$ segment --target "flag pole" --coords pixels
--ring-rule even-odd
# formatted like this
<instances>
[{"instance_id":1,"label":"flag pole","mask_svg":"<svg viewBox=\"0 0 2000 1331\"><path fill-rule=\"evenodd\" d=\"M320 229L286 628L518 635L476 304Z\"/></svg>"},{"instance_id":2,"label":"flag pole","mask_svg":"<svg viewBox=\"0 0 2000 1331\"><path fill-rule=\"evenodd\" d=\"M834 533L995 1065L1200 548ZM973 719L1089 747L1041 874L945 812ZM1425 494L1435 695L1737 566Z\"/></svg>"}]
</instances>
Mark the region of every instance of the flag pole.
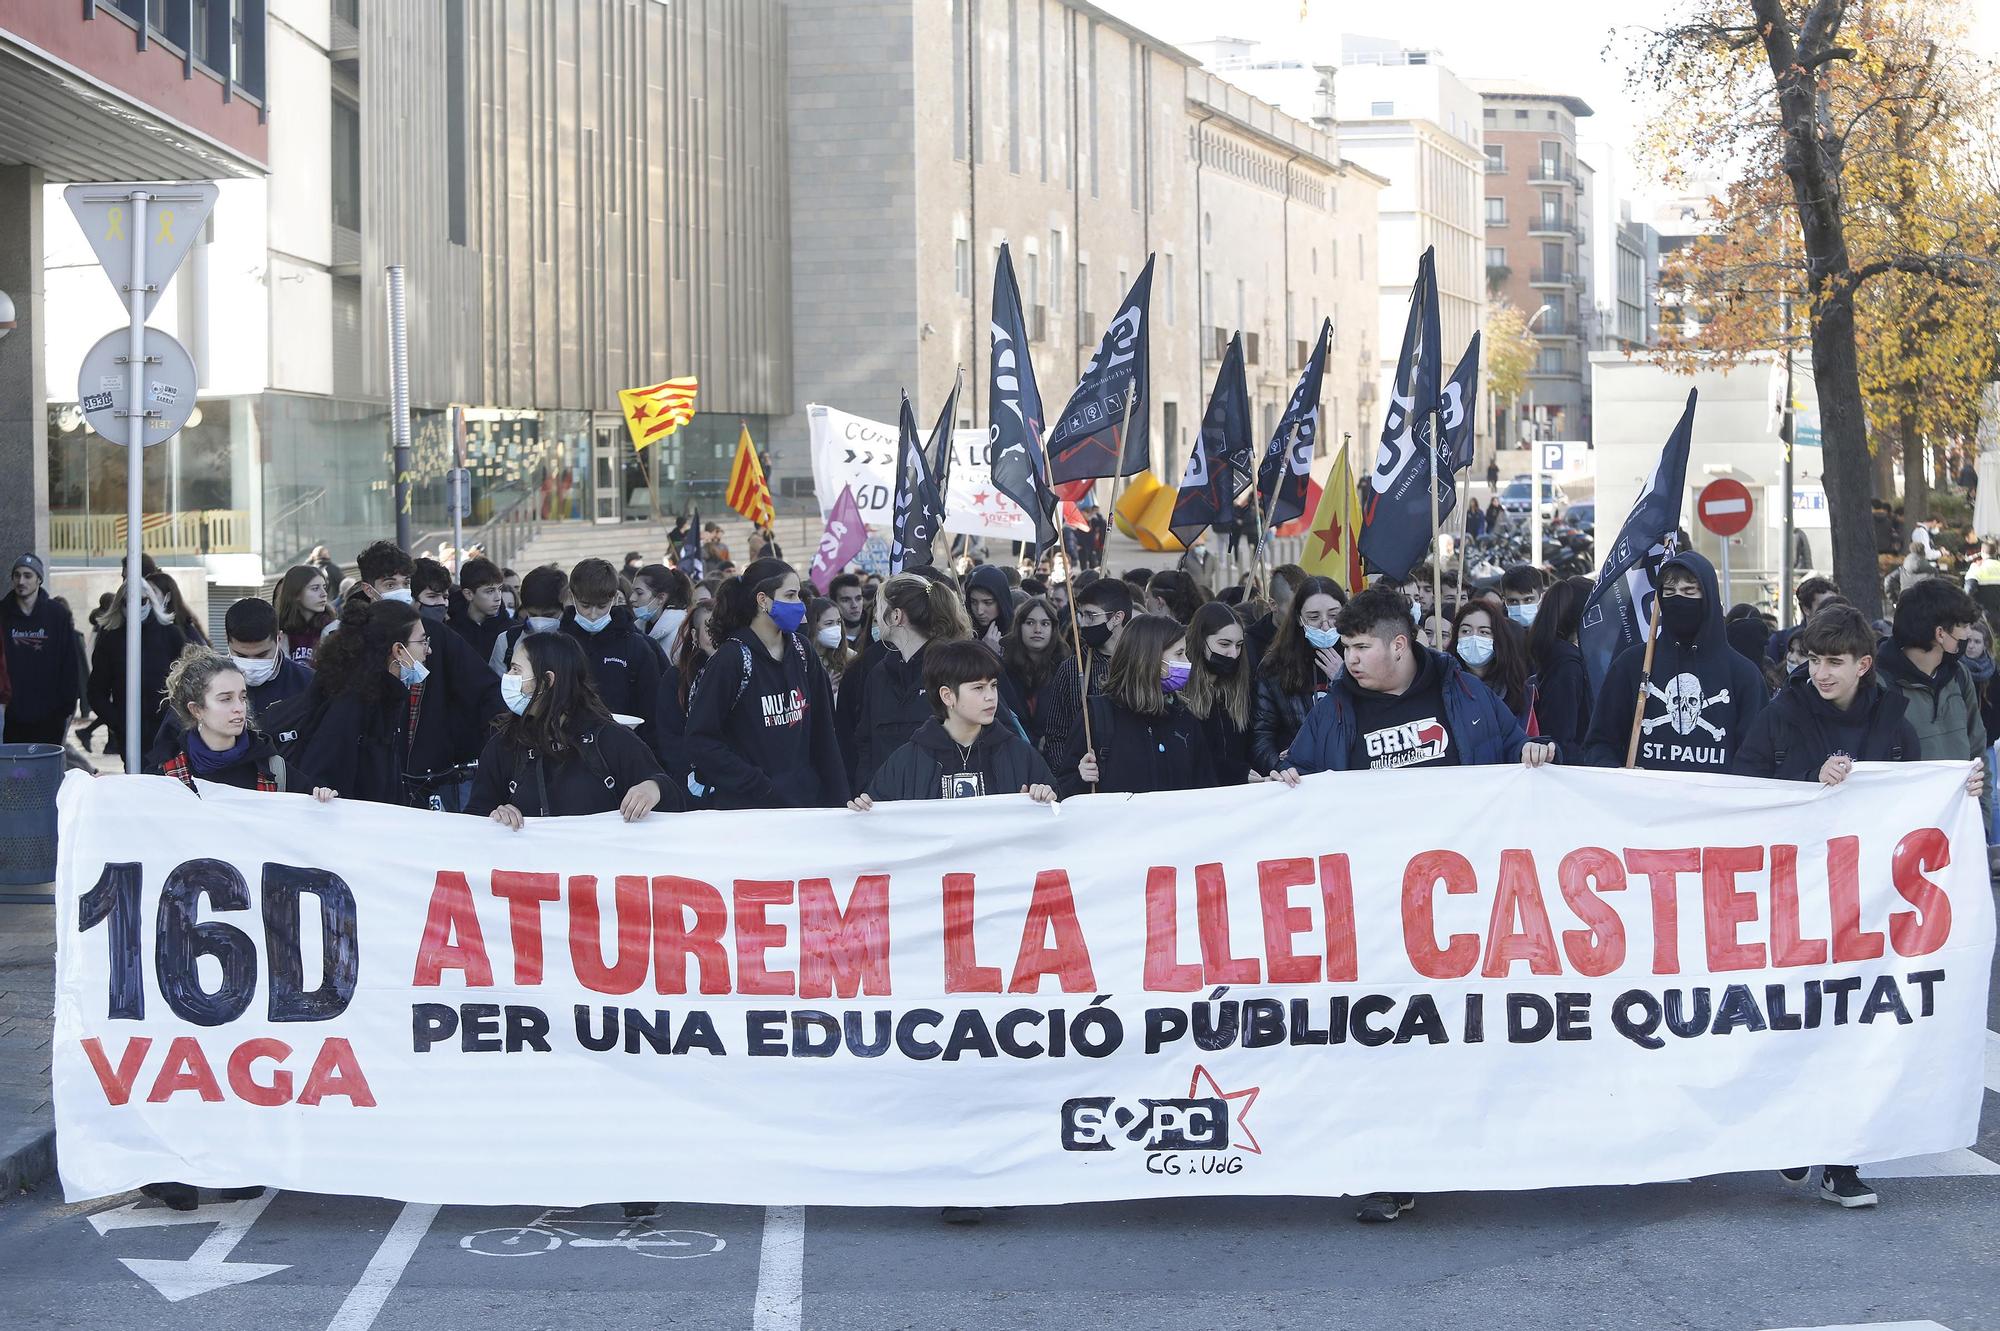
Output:
<instances>
[{"instance_id":1,"label":"flag pole","mask_svg":"<svg viewBox=\"0 0 2000 1331\"><path fill-rule=\"evenodd\" d=\"M1440 542L1441 517L1437 483L1439 445L1442 440L1442 410L1434 407L1432 414L1433 433L1427 462L1432 474L1428 481L1432 542L1433 596L1433 612L1442 626L1444 606L1442 595L1442 554ZM1434 650L1443 651L1442 642L1434 644ZM1423 636L1419 618L1419 637Z\"/></svg>"},{"instance_id":2,"label":"flag pole","mask_svg":"<svg viewBox=\"0 0 2000 1331\"><path fill-rule=\"evenodd\" d=\"M1129 432L1129 423L1137 393L1137 384L1135 379L1129 386L1118 438L1118 465L1122 473L1125 448L1125 440ZM1123 486L1124 476L1120 474L1113 477L1113 489L1110 502L1111 515L1107 522L1114 526L1119 496Z\"/></svg>"},{"instance_id":3,"label":"flag pole","mask_svg":"<svg viewBox=\"0 0 2000 1331\"><path fill-rule=\"evenodd\" d=\"M1069 591L1069 610L1068 617L1075 661L1079 678L1079 691L1087 752L1094 753L1094 741L1090 719L1088 681L1077 621L1076 591L1072 569L1068 560L1059 500L1054 521L1056 536L1056 551L1063 570L1064 582ZM1092 792L1096 794L1097 786L1093 781L1090 786Z\"/></svg>"},{"instance_id":4,"label":"flag pole","mask_svg":"<svg viewBox=\"0 0 2000 1331\"><path fill-rule=\"evenodd\" d=\"M1642 730L1646 699L1651 686L1651 677L1660 618L1660 588L1656 588L1650 618L1646 647L1624 767L1630 769L1635 766Z\"/></svg>"}]
</instances>

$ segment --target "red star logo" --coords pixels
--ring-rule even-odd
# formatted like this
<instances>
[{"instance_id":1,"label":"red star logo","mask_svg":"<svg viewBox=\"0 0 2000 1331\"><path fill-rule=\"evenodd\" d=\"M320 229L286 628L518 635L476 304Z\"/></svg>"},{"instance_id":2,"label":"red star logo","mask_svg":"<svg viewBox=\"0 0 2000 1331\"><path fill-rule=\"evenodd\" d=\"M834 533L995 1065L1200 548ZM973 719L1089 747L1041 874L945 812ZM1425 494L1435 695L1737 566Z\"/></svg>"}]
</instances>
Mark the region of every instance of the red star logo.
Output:
<instances>
[{"instance_id":1,"label":"red star logo","mask_svg":"<svg viewBox=\"0 0 2000 1331\"><path fill-rule=\"evenodd\" d=\"M641 421L648 419L651 415L648 406L642 402L635 405L633 412L633 419Z\"/></svg>"},{"instance_id":2,"label":"red star logo","mask_svg":"<svg viewBox=\"0 0 2000 1331\"><path fill-rule=\"evenodd\" d=\"M1327 527L1311 533L1322 544L1322 550L1317 558L1324 560L1331 554L1334 548L1342 543L1343 531L1340 522L1339 515L1336 513L1331 516Z\"/></svg>"},{"instance_id":3,"label":"red star logo","mask_svg":"<svg viewBox=\"0 0 2000 1331\"><path fill-rule=\"evenodd\" d=\"M1191 1079L1189 1098L1218 1098L1228 1101L1242 1101L1234 1117L1243 1139L1243 1150L1261 1155L1261 1148L1246 1124L1247 1115L1261 1091L1258 1086L1225 1093L1210 1073L1198 1064ZM1207 1090L1202 1089L1205 1082Z\"/></svg>"}]
</instances>

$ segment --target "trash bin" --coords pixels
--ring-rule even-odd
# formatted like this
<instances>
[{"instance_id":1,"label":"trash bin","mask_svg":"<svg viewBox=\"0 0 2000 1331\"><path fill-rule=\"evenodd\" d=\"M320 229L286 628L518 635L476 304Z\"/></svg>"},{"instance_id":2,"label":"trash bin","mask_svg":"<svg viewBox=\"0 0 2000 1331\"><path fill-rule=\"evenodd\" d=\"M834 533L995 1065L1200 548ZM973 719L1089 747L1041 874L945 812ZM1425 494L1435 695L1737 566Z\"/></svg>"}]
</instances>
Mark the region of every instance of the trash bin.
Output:
<instances>
[{"instance_id":1,"label":"trash bin","mask_svg":"<svg viewBox=\"0 0 2000 1331\"><path fill-rule=\"evenodd\" d=\"M65 772L63 747L51 744L0 744L0 885L38 885L53 881L56 872L57 820L56 794Z\"/></svg>"}]
</instances>

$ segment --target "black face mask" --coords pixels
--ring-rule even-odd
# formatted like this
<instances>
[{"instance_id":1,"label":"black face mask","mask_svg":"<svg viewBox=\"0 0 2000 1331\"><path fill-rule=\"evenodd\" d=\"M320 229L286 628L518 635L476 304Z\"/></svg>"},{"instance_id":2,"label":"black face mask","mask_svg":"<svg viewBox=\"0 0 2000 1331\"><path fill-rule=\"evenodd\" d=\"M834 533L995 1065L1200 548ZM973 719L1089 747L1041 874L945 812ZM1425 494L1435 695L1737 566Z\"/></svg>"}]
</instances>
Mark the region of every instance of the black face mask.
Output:
<instances>
[{"instance_id":1,"label":"black face mask","mask_svg":"<svg viewBox=\"0 0 2000 1331\"><path fill-rule=\"evenodd\" d=\"M1226 678L1234 675L1240 667L1241 660L1240 656L1225 656L1211 651L1205 653L1205 661L1209 669L1218 676Z\"/></svg>"},{"instance_id":2,"label":"black face mask","mask_svg":"<svg viewBox=\"0 0 2000 1331\"><path fill-rule=\"evenodd\" d=\"M1662 626L1674 637L1684 643L1691 643L1699 634L1707 620L1706 597L1662 596L1660 600Z\"/></svg>"},{"instance_id":3,"label":"black face mask","mask_svg":"<svg viewBox=\"0 0 2000 1331\"><path fill-rule=\"evenodd\" d=\"M433 623L443 623L447 620L448 607L421 604L417 607L420 616L423 620Z\"/></svg>"},{"instance_id":4,"label":"black face mask","mask_svg":"<svg viewBox=\"0 0 2000 1331\"><path fill-rule=\"evenodd\" d=\"M1101 622L1096 624L1078 625L1078 632L1082 642L1093 650L1100 651L1109 643L1112 631L1110 623Z\"/></svg>"}]
</instances>

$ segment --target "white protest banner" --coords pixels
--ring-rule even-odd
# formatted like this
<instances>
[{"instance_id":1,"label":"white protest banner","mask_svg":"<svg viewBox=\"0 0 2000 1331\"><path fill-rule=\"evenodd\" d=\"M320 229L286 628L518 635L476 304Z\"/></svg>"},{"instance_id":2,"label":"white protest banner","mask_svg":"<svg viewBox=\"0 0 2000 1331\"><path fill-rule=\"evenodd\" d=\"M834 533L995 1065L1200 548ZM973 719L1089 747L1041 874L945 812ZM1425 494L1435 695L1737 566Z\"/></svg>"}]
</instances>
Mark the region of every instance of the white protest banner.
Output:
<instances>
[{"instance_id":1,"label":"white protest banner","mask_svg":"<svg viewBox=\"0 0 2000 1331\"><path fill-rule=\"evenodd\" d=\"M1187 1194L1327 1194L1619 1184L1827 1162L1860 1163L1962 1147L1976 1136L1994 918L1978 812L1956 763L1861 768L1840 788L1638 772L1462 768L1310 777L1302 784L1079 799L1051 808L1014 796L839 810L533 820L520 833L471 817L208 787L200 799L167 778L70 776L62 789L53 1078L61 1176L72 1201L166 1179L476 1204L660 1200L811 1205L1029 1204Z\"/></svg>"},{"instance_id":2,"label":"white protest banner","mask_svg":"<svg viewBox=\"0 0 2000 1331\"><path fill-rule=\"evenodd\" d=\"M812 471L823 520L830 516L831 507L843 489L851 487L864 524L885 532L892 526L898 437L895 426L859 417L822 404L807 404Z\"/></svg>"},{"instance_id":3,"label":"white protest banner","mask_svg":"<svg viewBox=\"0 0 2000 1331\"><path fill-rule=\"evenodd\" d=\"M962 533L997 541L1034 541L1034 521L1013 501L992 485L988 435L982 430L956 430L953 439L953 449L943 530L950 533Z\"/></svg>"}]
</instances>

